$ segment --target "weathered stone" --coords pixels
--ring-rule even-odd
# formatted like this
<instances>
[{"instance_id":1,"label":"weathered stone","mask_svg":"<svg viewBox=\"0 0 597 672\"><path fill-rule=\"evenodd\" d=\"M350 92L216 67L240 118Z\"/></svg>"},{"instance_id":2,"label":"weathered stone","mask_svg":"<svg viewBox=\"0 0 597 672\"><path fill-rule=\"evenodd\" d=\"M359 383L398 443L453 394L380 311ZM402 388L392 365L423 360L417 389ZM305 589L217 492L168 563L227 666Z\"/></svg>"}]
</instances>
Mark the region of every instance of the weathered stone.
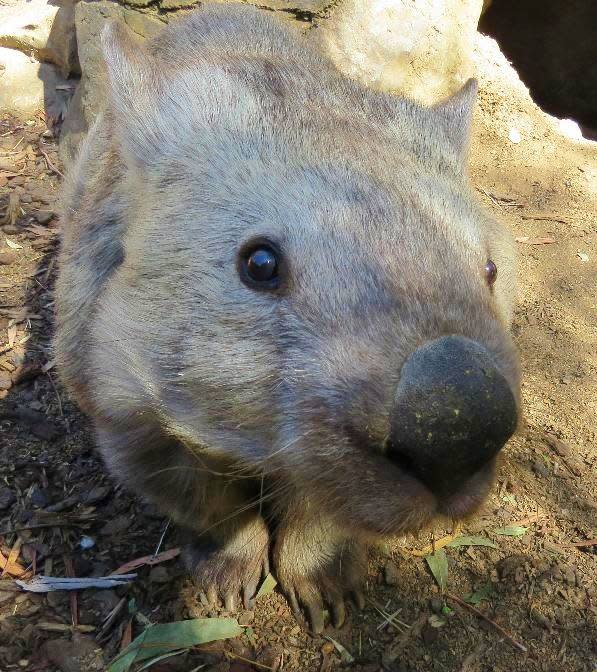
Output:
<instances>
[{"instance_id":1,"label":"weathered stone","mask_svg":"<svg viewBox=\"0 0 597 672\"><path fill-rule=\"evenodd\" d=\"M46 63L41 64L34 59L15 49L0 47L0 108L4 111L10 111L22 116L28 116L39 110L44 110L51 117L59 117L65 109L69 94L64 90L55 88L66 85L66 80L62 78L54 66Z\"/></svg>"},{"instance_id":2,"label":"weathered stone","mask_svg":"<svg viewBox=\"0 0 597 672\"><path fill-rule=\"evenodd\" d=\"M161 0L160 5L160 9L169 11L173 11L179 9L190 8L195 6L199 4L200 0Z\"/></svg>"},{"instance_id":3,"label":"weathered stone","mask_svg":"<svg viewBox=\"0 0 597 672\"><path fill-rule=\"evenodd\" d=\"M406 95L426 104L432 104L455 92L473 74L472 55L475 33L482 7L482 0L362 0L347 0L338 6L330 20L321 31L315 31L313 39L323 39L332 58L341 71L362 81L365 85Z\"/></svg>"},{"instance_id":4,"label":"weathered stone","mask_svg":"<svg viewBox=\"0 0 597 672\"><path fill-rule=\"evenodd\" d=\"M65 0L59 7L51 0L31 0L26 3L21 2L0 7L0 46L17 50L42 62L49 62L58 65L62 75L66 77L76 68L76 45L73 0Z\"/></svg>"},{"instance_id":5,"label":"weathered stone","mask_svg":"<svg viewBox=\"0 0 597 672\"><path fill-rule=\"evenodd\" d=\"M147 38L152 36L165 26L164 21L160 20L155 15L142 13L136 11L125 9L124 14L124 21L136 34L142 38Z\"/></svg>"},{"instance_id":6,"label":"weathered stone","mask_svg":"<svg viewBox=\"0 0 597 672\"><path fill-rule=\"evenodd\" d=\"M60 144L60 158L66 166L70 164L81 141L85 136L99 109L105 93L105 74L100 42L100 35L103 27L108 19L117 19L123 21L141 38L147 38L155 33L166 24L154 14L142 13L107 0L91 1L83 0L77 3L75 10L75 21L78 50L78 55L82 76L68 109L61 131Z\"/></svg>"}]
</instances>

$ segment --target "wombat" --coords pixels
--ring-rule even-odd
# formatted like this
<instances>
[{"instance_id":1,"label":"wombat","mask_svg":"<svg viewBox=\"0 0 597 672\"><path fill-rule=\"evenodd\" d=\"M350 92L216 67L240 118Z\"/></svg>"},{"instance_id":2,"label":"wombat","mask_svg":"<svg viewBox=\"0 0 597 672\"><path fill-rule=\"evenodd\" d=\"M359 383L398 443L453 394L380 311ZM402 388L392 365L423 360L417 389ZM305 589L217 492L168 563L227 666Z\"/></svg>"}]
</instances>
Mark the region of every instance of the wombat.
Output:
<instances>
[{"instance_id":1,"label":"wombat","mask_svg":"<svg viewBox=\"0 0 597 672\"><path fill-rule=\"evenodd\" d=\"M107 24L102 35L108 82L105 106L85 141L65 191L57 301L57 355L63 381L93 422L99 447L110 470L125 484L155 504L191 535L186 559L207 597L233 611L240 599L249 607L269 562L296 615L306 613L313 631L322 631L326 607L337 627L344 621L346 597L362 605L367 547L383 537L417 531L439 518L462 519L479 507L492 484L496 455L515 430L519 409L518 359L509 334L515 280L513 239L477 205L466 175L466 152L477 83L470 81L450 99L431 108L366 88L340 74L319 50L271 13L247 5L205 5L140 45L121 24Z\"/></svg>"}]
</instances>

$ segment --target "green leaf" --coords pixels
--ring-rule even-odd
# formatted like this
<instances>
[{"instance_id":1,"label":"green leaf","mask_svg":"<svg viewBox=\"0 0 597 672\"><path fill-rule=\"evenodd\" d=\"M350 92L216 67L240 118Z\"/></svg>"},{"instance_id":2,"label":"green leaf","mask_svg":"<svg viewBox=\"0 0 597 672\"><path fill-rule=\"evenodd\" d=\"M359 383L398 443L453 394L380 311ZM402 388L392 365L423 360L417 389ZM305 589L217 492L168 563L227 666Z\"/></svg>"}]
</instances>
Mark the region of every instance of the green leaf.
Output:
<instances>
[{"instance_id":1,"label":"green leaf","mask_svg":"<svg viewBox=\"0 0 597 672\"><path fill-rule=\"evenodd\" d=\"M464 600L468 603L473 605L477 605L484 601L489 601L494 593L494 589L491 583L487 583L478 590L465 597Z\"/></svg>"},{"instance_id":2,"label":"green leaf","mask_svg":"<svg viewBox=\"0 0 597 672\"><path fill-rule=\"evenodd\" d=\"M499 548L499 546L489 539L485 537L479 536L462 536L454 539L446 545L450 547L473 546L485 546L493 548Z\"/></svg>"},{"instance_id":3,"label":"green leaf","mask_svg":"<svg viewBox=\"0 0 597 672\"><path fill-rule=\"evenodd\" d=\"M108 672L127 672L134 663L153 658L182 649L213 641L239 636L243 631L236 619L228 618L203 618L153 625L148 627L128 646L114 659L108 668Z\"/></svg>"},{"instance_id":4,"label":"green leaf","mask_svg":"<svg viewBox=\"0 0 597 672\"><path fill-rule=\"evenodd\" d=\"M441 591L445 591L447 584L448 570L447 558L444 549L439 549L434 554L428 555L425 558L430 570L436 581Z\"/></svg>"},{"instance_id":5,"label":"green leaf","mask_svg":"<svg viewBox=\"0 0 597 672\"><path fill-rule=\"evenodd\" d=\"M501 528L495 529L494 533L498 535L509 536L520 536L524 535L527 531L527 527L512 525L514 526L508 526Z\"/></svg>"},{"instance_id":6,"label":"green leaf","mask_svg":"<svg viewBox=\"0 0 597 672\"><path fill-rule=\"evenodd\" d=\"M451 616L449 615L453 613L453 609L448 606L444 604L444 605L441 610L442 614L446 616Z\"/></svg>"},{"instance_id":7,"label":"green leaf","mask_svg":"<svg viewBox=\"0 0 597 672\"><path fill-rule=\"evenodd\" d=\"M272 592L277 584L276 579L269 573L265 578L260 587L256 595L256 598L266 595Z\"/></svg>"}]
</instances>

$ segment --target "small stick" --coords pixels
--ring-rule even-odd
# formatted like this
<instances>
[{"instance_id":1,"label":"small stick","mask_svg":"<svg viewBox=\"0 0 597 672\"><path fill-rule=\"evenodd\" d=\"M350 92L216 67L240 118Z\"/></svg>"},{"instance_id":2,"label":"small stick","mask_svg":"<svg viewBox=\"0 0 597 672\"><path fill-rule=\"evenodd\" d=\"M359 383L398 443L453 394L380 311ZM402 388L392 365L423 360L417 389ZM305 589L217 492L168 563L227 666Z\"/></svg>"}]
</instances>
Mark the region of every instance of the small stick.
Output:
<instances>
[{"instance_id":1,"label":"small stick","mask_svg":"<svg viewBox=\"0 0 597 672\"><path fill-rule=\"evenodd\" d=\"M477 609L476 608L450 593L445 593L446 597L450 599L490 624L506 639L516 648L525 653L529 652L527 648L516 640L510 634L494 621Z\"/></svg>"},{"instance_id":2,"label":"small stick","mask_svg":"<svg viewBox=\"0 0 597 672\"><path fill-rule=\"evenodd\" d=\"M597 538L595 538L590 540L578 542L572 542L563 544L563 546L578 547L587 547L597 545Z\"/></svg>"},{"instance_id":3,"label":"small stick","mask_svg":"<svg viewBox=\"0 0 597 672\"><path fill-rule=\"evenodd\" d=\"M556 215L551 216L549 215L521 215L521 219L526 220L552 221L559 222L559 223L568 224L569 222Z\"/></svg>"},{"instance_id":4,"label":"small stick","mask_svg":"<svg viewBox=\"0 0 597 672\"><path fill-rule=\"evenodd\" d=\"M41 141L38 145L40 151L44 157L49 169L64 179L64 174L55 166L49 158L48 154L47 154L42 147Z\"/></svg>"},{"instance_id":5,"label":"small stick","mask_svg":"<svg viewBox=\"0 0 597 672\"><path fill-rule=\"evenodd\" d=\"M273 671L274 669L273 667L251 660L232 652L227 652L230 657L237 659L263 669Z\"/></svg>"}]
</instances>

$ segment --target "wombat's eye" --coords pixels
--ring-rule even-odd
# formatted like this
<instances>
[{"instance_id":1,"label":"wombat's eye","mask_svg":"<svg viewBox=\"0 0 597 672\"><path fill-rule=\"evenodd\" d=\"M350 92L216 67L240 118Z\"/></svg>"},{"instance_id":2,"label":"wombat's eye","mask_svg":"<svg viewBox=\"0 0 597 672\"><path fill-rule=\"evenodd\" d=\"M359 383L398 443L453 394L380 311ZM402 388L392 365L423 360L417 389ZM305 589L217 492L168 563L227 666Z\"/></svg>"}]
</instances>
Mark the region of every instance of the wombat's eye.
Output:
<instances>
[{"instance_id":1,"label":"wombat's eye","mask_svg":"<svg viewBox=\"0 0 597 672\"><path fill-rule=\"evenodd\" d=\"M488 259L484 269L486 281L489 287L492 287L496 280L498 271L496 264L490 259Z\"/></svg>"},{"instance_id":2,"label":"wombat's eye","mask_svg":"<svg viewBox=\"0 0 597 672\"><path fill-rule=\"evenodd\" d=\"M273 248L265 244L259 243L245 249L241 254L241 278L250 286L255 289L275 289L278 285L279 263L279 255Z\"/></svg>"}]
</instances>

